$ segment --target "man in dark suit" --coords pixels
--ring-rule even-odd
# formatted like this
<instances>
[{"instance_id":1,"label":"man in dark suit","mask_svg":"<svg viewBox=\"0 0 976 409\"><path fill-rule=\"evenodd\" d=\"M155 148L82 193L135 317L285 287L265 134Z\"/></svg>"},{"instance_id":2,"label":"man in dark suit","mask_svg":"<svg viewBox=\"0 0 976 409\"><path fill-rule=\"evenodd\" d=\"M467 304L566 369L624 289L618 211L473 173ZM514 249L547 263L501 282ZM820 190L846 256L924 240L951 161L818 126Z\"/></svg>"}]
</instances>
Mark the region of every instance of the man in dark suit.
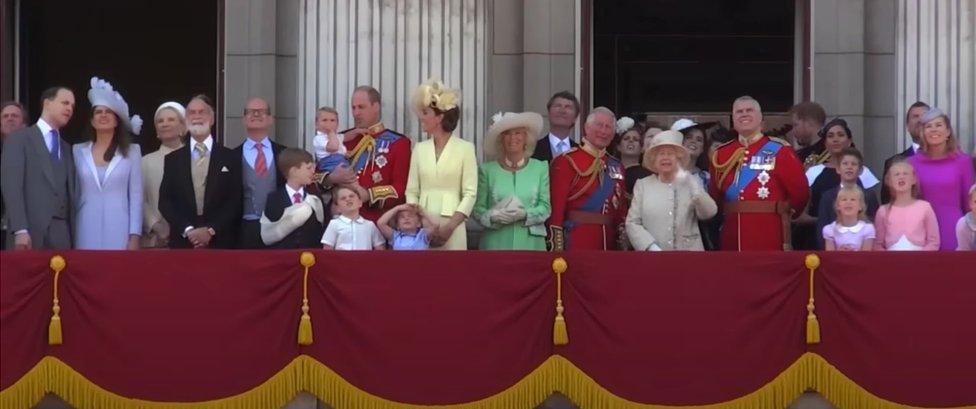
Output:
<instances>
[{"instance_id":1,"label":"man in dark suit","mask_svg":"<svg viewBox=\"0 0 976 409\"><path fill-rule=\"evenodd\" d=\"M912 139L912 145L900 153L894 155L885 160L882 176L884 178L891 164L895 159L902 158L907 158L914 155L920 148L921 128L919 127L920 119L924 113L930 109L929 105L921 101L915 101L909 108L906 114L905 121L905 125L908 132ZM890 199L887 188L883 186L881 190L881 203L884 204L888 203Z\"/></svg>"},{"instance_id":2,"label":"man in dark suit","mask_svg":"<svg viewBox=\"0 0 976 409\"><path fill-rule=\"evenodd\" d=\"M578 146L576 142L572 140L571 133L580 112L580 105L577 97L568 91L562 91L553 95L547 103L549 130L548 135L538 142L534 151L532 157L539 160L549 162L554 158Z\"/></svg>"},{"instance_id":3,"label":"man in dark suit","mask_svg":"<svg viewBox=\"0 0 976 409\"><path fill-rule=\"evenodd\" d=\"M231 150L216 143L210 132L214 118L214 111L209 99L202 94L192 99L186 108L187 125L191 138L185 146L165 156L164 173L160 189L159 210L170 224L172 233L169 243L170 248L212 248L229 249L234 248L237 242L237 233L241 212L241 175L240 160Z\"/></svg>"},{"instance_id":4,"label":"man in dark suit","mask_svg":"<svg viewBox=\"0 0 976 409\"><path fill-rule=\"evenodd\" d=\"M264 214L261 223L266 231L262 238L269 248L284 249L321 248L320 242L325 228L324 224L327 220L325 208L319 197L306 191L305 187L311 185L315 171L315 161L311 154L301 149L286 148L277 157L279 171L287 175L286 184L268 195Z\"/></svg>"},{"instance_id":5,"label":"man in dark suit","mask_svg":"<svg viewBox=\"0 0 976 409\"><path fill-rule=\"evenodd\" d=\"M245 106L242 120L247 133L247 140L233 150L241 168L242 200L242 216L238 240L238 248L247 249L258 249L265 248L260 235L260 219L265 207L265 202L269 194L285 184L284 176L275 165L275 158L285 147L270 140L268 132L274 121L269 104L263 98L249 98Z\"/></svg>"},{"instance_id":6,"label":"man in dark suit","mask_svg":"<svg viewBox=\"0 0 976 409\"><path fill-rule=\"evenodd\" d=\"M65 87L52 87L42 92L41 96L43 109L40 120L33 126L16 132L5 139L2 152L0 182L9 225L8 230L13 233L13 248L19 250L42 249L70 249L72 244L71 227L71 218L75 195L75 170L71 147L60 134L60 130L67 125L73 114L75 102L73 91Z\"/></svg>"},{"instance_id":7,"label":"man in dark suit","mask_svg":"<svg viewBox=\"0 0 976 409\"><path fill-rule=\"evenodd\" d=\"M27 116L26 111L22 104L16 101L5 101L0 107L0 149L2 149L3 142L7 136L26 127L27 123ZM5 249L7 241L7 222L6 213L2 198L2 194L0 194L0 241L0 249Z\"/></svg>"}]
</instances>

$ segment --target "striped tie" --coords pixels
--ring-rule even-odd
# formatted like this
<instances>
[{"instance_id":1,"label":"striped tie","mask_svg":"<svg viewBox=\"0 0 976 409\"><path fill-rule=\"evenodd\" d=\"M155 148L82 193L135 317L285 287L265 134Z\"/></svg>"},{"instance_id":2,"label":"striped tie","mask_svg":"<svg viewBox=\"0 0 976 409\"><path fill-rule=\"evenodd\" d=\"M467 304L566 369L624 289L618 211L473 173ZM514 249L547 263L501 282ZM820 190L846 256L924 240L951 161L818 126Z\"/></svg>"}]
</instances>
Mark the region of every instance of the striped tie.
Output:
<instances>
[{"instance_id":1,"label":"striped tie","mask_svg":"<svg viewBox=\"0 0 976 409\"><path fill-rule=\"evenodd\" d=\"M267 175L267 164L265 155L263 149L263 143L257 143L254 147L257 151L257 157L256 157L254 169L257 175L263 178Z\"/></svg>"}]
</instances>

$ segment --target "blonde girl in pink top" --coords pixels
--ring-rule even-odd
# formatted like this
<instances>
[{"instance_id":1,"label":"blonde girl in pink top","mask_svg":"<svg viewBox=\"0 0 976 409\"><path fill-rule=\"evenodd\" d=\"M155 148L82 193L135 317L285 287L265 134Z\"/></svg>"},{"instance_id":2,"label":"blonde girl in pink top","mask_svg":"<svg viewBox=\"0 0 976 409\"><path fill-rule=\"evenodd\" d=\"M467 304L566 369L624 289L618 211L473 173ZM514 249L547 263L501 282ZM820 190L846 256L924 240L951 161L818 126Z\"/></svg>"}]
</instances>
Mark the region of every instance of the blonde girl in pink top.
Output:
<instances>
[{"instance_id":1,"label":"blonde girl in pink top","mask_svg":"<svg viewBox=\"0 0 976 409\"><path fill-rule=\"evenodd\" d=\"M912 165L900 158L891 165L885 177L885 184L892 198L890 203L879 208L875 218L876 239L874 245L875 250L910 251L916 250L937 251L940 245L940 234L934 210L928 202L918 199L918 183Z\"/></svg>"}]
</instances>

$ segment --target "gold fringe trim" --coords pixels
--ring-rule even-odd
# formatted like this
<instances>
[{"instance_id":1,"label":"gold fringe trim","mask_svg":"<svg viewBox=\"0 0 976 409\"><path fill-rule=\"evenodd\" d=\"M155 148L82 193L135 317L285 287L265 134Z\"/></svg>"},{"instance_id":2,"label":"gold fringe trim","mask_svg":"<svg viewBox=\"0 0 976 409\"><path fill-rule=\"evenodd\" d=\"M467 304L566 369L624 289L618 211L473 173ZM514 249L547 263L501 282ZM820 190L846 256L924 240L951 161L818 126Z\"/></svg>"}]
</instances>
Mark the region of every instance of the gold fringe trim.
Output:
<instances>
[{"instance_id":1,"label":"gold fringe trim","mask_svg":"<svg viewBox=\"0 0 976 409\"><path fill-rule=\"evenodd\" d=\"M377 409L451 408L466 409L486 409L535 408L554 392L562 392L581 408L669 409L695 407L713 409L785 408L807 390L816 390L838 408L881 409L912 409L916 407L894 403L875 396L855 383L817 354L805 353L778 376L754 392L730 401L700 406L671 406L636 403L612 394L564 357L554 354L519 382L499 393L476 401L449 405L419 405L396 402L373 395L351 384L322 363L307 355L301 355L261 385L241 394L221 399L199 402L154 402L123 397L101 388L55 357L46 356L21 379L0 393L0 408L32 407L48 392L57 395L76 408L122 409L127 408L213 408L217 409L246 408L262 409L283 407L301 391L307 391L336 409L354 408ZM972 409L976 406L959 407Z\"/></svg>"}]
</instances>

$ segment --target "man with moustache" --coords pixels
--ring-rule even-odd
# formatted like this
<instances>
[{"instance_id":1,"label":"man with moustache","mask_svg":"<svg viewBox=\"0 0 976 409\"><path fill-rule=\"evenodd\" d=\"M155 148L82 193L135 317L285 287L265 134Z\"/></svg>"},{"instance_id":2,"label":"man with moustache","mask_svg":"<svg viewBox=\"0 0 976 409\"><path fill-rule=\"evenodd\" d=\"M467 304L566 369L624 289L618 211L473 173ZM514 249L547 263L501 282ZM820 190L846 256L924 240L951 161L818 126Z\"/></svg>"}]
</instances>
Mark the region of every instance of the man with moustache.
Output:
<instances>
[{"instance_id":1,"label":"man with moustache","mask_svg":"<svg viewBox=\"0 0 976 409\"><path fill-rule=\"evenodd\" d=\"M241 158L231 150L216 143L211 131L214 121L214 110L209 98L203 94L195 96L186 107L187 128L191 136L186 145L166 155L164 161L164 173L160 188L159 210L170 225L171 230L169 247L176 249L204 249L208 248L235 249L242 212Z\"/></svg>"},{"instance_id":2,"label":"man with moustache","mask_svg":"<svg viewBox=\"0 0 976 409\"><path fill-rule=\"evenodd\" d=\"M70 249L72 241L71 223L71 211L75 195L75 169L71 147L62 136L60 131L67 125L73 114L75 100L73 92L65 87L53 87L41 92L42 108L41 117L35 125L9 135L4 142L1 161L0 182L9 225L7 230L14 233L13 240L7 239L8 243L13 242L13 248L17 250L46 249Z\"/></svg>"},{"instance_id":3,"label":"man with moustache","mask_svg":"<svg viewBox=\"0 0 976 409\"><path fill-rule=\"evenodd\" d=\"M554 158L550 169L551 213L549 221L549 246L552 251L607 250L618 250L617 237L627 212L624 196L624 173L620 161L607 153L607 148L613 139L616 120L614 113L605 107L597 107L588 115L584 124L584 142L582 148L574 148Z\"/></svg>"},{"instance_id":4,"label":"man with moustache","mask_svg":"<svg viewBox=\"0 0 976 409\"><path fill-rule=\"evenodd\" d=\"M735 100L732 107L733 126L739 137L722 145L712 155L710 193L725 215L720 237L720 250L746 251L755 250L791 250L790 221L793 215L802 213L810 196L802 164L787 141L762 135L762 113L760 103L751 97L744 96Z\"/></svg>"}]
</instances>

